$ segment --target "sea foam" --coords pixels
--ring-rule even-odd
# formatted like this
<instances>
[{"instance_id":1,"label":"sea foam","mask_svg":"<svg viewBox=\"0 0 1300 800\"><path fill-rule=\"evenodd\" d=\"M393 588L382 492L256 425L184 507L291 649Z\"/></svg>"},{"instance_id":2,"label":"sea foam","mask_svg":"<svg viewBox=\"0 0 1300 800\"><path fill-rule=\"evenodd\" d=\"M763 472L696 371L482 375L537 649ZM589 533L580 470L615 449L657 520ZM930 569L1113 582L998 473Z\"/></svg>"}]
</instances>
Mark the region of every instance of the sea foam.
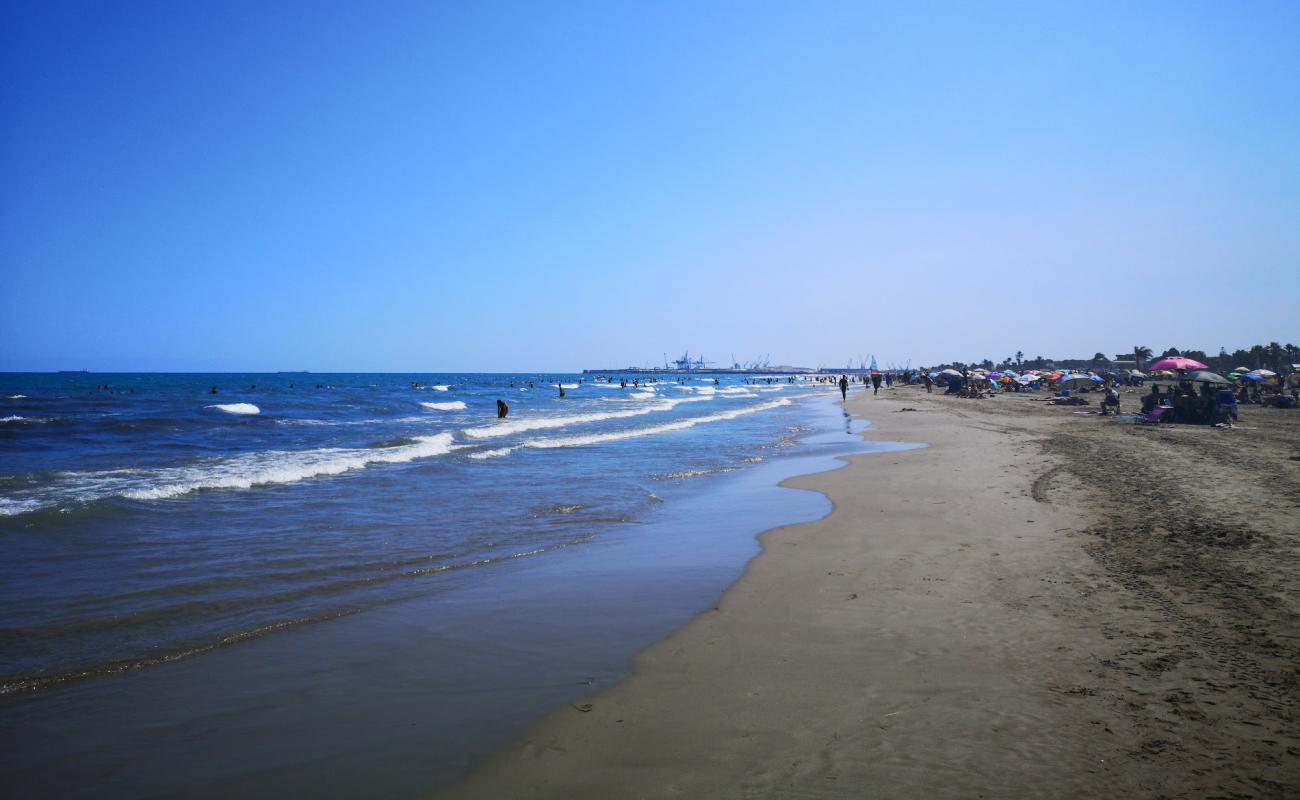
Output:
<instances>
[{"instance_id":1,"label":"sea foam","mask_svg":"<svg viewBox=\"0 0 1300 800\"><path fill-rule=\"evenodd\" d=\"M420 405L431 410L439 411L462 410L466 408L466 403L463 401L452 401L450 402L435 403L433 402L421 402Z\"/></svg>"}]
</instances>

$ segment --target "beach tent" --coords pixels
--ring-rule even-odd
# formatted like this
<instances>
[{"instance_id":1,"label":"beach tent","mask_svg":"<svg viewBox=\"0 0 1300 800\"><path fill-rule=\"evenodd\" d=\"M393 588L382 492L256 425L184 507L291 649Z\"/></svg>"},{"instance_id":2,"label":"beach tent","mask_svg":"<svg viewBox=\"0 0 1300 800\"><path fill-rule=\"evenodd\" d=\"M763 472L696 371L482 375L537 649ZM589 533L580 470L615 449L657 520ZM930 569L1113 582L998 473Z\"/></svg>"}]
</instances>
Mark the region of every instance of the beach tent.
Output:
<instances>
[{"instance_id":1,"label":"beach tent","mask_svg":"<svg viewBox=\"0 0 1300 800\"><path fill-rule=\"evenodd\" d=\"M1180 356L1173 356L1160 359L1153 364L1149 365L1149 369L1154 370L1169 369L1182 371L1186 370L1201 369L1201 370L1208 369L1207 365L1197 361Z\"/></svg>"}]
</instances>

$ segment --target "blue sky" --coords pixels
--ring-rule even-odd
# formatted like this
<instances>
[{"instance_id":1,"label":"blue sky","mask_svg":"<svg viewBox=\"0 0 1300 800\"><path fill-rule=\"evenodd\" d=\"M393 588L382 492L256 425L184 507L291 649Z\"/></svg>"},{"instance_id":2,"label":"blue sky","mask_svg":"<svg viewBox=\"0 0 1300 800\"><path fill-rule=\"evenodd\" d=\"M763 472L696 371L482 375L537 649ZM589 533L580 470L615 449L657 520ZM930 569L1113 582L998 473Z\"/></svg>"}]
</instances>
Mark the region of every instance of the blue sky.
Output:
<instances>
[{"instance_id":1,"label":"blue sky","mask_svg":"<svg viewBox=\"0 0 1300 800\"><path fill-rule=\"evenodd\" d=\"M653 362L689 347L721 361L770 354L773 363L834 364L874 352L883 363L1120 352L1133 344L1207 349L1300 339L1300 3L879 4L863 2L83 3L3 1L0 22L0 369L189 370L563 370Z\"/></svg>"}]
</instances>

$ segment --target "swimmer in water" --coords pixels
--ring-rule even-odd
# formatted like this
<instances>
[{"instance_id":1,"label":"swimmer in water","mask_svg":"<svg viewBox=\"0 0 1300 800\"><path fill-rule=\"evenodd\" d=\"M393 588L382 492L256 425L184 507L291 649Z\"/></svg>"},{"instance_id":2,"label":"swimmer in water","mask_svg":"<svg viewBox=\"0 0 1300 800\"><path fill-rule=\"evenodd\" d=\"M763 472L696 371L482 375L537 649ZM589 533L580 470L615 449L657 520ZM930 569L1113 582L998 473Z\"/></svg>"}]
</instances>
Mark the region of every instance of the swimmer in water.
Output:
<instances>
[{"instance_id":1,"label":"swimmer in water","mask_svg":"<svg viewBox=\"0 0 1300 800\"><path fill-rule=\"evenodd\" d=\"M503 401L499 399L496 401L497 407L497 413L498 419L506 418L509 412L509 406Z\"/></svg>"},{"instance_id":2,"label":"swimmer in water","mask_svg":"<svg viewBox=\"0 0 1300 800\"><path fill-rule=\"evenodd\" d=\"M218 394L218 389L214 386L213 385L210 389L209 393L210 395L214 395Z\"/></svg>"},{"instance_id":3,"label":"swimmer in water","mask_svg":"<svg viewBox=\"0 0 1300 800\"><path fill-rule=\"evenodd\" d=\"M563 384L557 384L559 391L559 397L565 397L565 390Z\"/></svg>"}]
</instances>

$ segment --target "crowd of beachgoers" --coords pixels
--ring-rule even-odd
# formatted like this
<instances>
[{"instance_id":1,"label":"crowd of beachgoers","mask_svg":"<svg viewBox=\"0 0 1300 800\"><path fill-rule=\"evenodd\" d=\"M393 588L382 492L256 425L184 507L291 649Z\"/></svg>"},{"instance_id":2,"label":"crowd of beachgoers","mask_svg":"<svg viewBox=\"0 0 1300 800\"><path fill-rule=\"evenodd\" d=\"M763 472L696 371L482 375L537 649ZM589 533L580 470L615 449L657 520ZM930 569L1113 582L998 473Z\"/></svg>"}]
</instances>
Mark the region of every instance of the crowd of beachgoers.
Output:
<instances>
[{"instance_id":1,"label":"crowd of beachgoers","mask_svg":"<svg viewBox=\"0 0 1300 800\"><path fill-rule=\"evenodd\" d=\"M1285 374L1266 369L1238 368L1222 376L1198 361L1179 356L1158 359L1143 371L1135 369L1083 370L990 370L981 368L874 372L859 378L864 384L880 386L923 384L928 393L940 388L945 394L980 400L1010 393L1041 395L1035 398L1054 405L1087 406L1095 402L1085 395L1099 395L1097 401L1102 415L1121 415L1122 394L1131 394L1150 384L1150 390L1142 393L1137 418L1147 422L1228 425L1238 420L1239 407L1251 404L1283 409L1300 407L1300 364L1292 364Z\"/></svg>"}]
</instances>

